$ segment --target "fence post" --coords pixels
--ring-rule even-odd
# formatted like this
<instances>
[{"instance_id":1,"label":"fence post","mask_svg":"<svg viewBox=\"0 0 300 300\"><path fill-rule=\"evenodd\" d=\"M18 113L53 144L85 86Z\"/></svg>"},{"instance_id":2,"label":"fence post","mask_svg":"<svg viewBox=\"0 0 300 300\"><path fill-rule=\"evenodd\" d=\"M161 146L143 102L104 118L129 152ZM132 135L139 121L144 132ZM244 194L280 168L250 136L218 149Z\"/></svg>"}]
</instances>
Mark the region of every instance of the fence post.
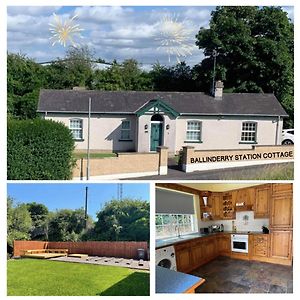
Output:
<instances>
[{"instance_id":1,"label":"fence post","mask_svg":"<svg viewBox=\"0 0 300 300\"><path fill-rule=\"evenodd\" d=\"M194 147L190 146L183 146L182 164L182 170L187 173L190 172L192 171L190 170L189 169L189 161L190 157L194 154Z\"/></svg>"},{"instance_id":2,"label":"fence post","mask_svg":"<svg viewBox=\"0 0 300 300\"><path fill-rule=\"evenodd\" d=\"M168 147L163 146L159 146L158 148L157 146L157 151L159 154L159 159L158 174L161 175L167 175L168 171Z\"/></svg>"}]
</instances>

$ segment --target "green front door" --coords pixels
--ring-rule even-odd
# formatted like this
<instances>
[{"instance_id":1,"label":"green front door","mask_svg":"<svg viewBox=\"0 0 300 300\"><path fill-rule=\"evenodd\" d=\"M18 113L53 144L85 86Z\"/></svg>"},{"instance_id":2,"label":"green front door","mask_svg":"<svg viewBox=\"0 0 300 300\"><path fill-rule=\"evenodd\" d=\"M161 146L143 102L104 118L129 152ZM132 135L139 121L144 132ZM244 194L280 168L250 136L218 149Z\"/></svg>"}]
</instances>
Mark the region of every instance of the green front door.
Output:
<instances>
[{"instance_id":1,"label":"green front door","mask_svg":"<svg viewBox=\"0 0 300 300\"><path fill-rule=\"evenodd\" d=\"M156 151L158 146L161 146L162 144L162 123L151 123L151 129L150 146L150 151Z\"/></svg>"}]
</instances>

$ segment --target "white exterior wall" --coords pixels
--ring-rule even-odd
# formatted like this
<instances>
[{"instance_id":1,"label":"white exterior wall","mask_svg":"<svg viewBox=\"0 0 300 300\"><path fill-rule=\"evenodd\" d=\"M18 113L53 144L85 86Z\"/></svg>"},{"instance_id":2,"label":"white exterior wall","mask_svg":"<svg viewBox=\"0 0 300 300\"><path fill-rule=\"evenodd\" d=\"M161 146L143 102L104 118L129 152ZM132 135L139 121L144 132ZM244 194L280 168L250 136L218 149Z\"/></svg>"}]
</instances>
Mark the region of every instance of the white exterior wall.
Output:
<instances>
[{"instance_id":1,"label":"white exterior wall","mask_svg":"<svg viewBox=\"0 0 300 300\"><path fill-rule=\"evenodd\" d=\"M184 145L194 146L196 150L242 149L248 149L253 144L240 144L241 134L242 122L247 121L253 121L257 122L257 145L275 145L276 137L276 133L278 133L278 144L281 144L281 135L283 123L281 118L277 131L277 123L278 119L275 117L246 118L228 117L217 118L212 116L208 117L191 117L181 116L176 119L170 119L168 115L164 114L163 133L163 146L168 147L170 153L178 152ZM90 147L91 150L118 151L126 152L127 151L150 152L151 123L152 114L146 114L139 117L132 115L109 115L91 114ZM87 141L88 119L86 114L58 114L48 113L45 118L64 123L68 128L70 119L75 118L79 118L83 119L83 133L84 141L75 141L76 149L81 150L87 149ZM187 122L192 120L202 121L202 143L185 143L186 138ZM131 137L132 141L119 141L121 134L121 124L122 120L131 120ZM165 129L168 124L170 129ZM144 125L148 125L147 131Z\"/></svg>"},{"instance_id":2,"label":"white exterior wall","mask_svg":"<svg viewBox=\"0 0 300 300\"><path fill-rule=\"evenodd\" d=\"M246 121L252 121L257 122L257 145L276 145L277 122L277 118L273 117L248 118L246 117L219 117L221 118L213 117L181 117L176 120L177 133L176 138L176 151L180 150L183 145L195 147L196 150L208 150L231 149L248 149L250 144L240 144L241 138L242 123ZM202 143L185 143L186 138L187 122L193 120L202 121ZM278 130L278 135L281 136L282 127L283 123L281 118ZM278 144L281 144L281 138L278 139Z\"/></svg>"},{"instance_id":3,"label":"white exterior wall","mask_svg":"<svg viewBox=\"0 0 300 300\"><path fill-rule=\"evenodd\" d=\"M123 152L130 151L135 151L136 135L136 117L131 115L118 116L114 115L102 115L92 114L90 121L90 149L93 150L121 151ZM88 119L86 114L75 114L71 116L70 114L48 114L44 117L47 119L51 119L55 121L62 122L69 128L70 119L76 118L83 119L83 141L75 141L75 149L80 150L87 149L88 123ZM119 141L121 137L121 126L122 120L131 120L131 137L132 141Z\"/></svg>"}]
</instances>

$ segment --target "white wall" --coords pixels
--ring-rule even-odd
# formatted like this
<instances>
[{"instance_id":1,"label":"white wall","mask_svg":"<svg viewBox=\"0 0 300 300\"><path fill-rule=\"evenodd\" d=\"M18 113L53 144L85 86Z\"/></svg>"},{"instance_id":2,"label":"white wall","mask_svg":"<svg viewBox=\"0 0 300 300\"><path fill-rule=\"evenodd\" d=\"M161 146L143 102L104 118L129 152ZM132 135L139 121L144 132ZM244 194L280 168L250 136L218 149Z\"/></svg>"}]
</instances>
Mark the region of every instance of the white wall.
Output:
<instances>
[{"instance_id":1,"label":"white wall","mask_svg":"<svg viewBox=\"0 0 300 300\"><path fill-rule=\"evenodd\" d=\"M92 114L90 122L90 149L93 150L121 151L135 151L136 131L136 117L131 115L122 115L124 116L116 115L107 116L109 115ZM71 118L79 118L83 120L83 141L75 141L75 149L82 150L87 148L88 123L88 119L86 114L76 114L72 115L68 114L48 114L45 118L64 123L69 129L69 123ZM132 141L119 141L121 134L121 126L122 120L131 120L131 137Z\"/></svg>"},{"instance_id":2,"label":"white wall","mask_svg":"<svg viewBox=\"0 0 300 300\"><path fill-rule=\"evenodd\" d=\"M258 117L254 118L248 117L214 117L210 116L206 117L191 117L181 116L176 121L177 125L176 136L176 151L180 150L183 145L192 146L197 150L208 150L231 149L249 149L249 144L240 144L241 138L241 134L242 122L247 121L253 121L257 122L257 145L275 145L276 141L276 137L277 117ZM185 143L187 123L188 120L195 120L202 121L202 143ZM279 130L281 133L282 121L280 121Z\"/></svg>"}]
</instances>

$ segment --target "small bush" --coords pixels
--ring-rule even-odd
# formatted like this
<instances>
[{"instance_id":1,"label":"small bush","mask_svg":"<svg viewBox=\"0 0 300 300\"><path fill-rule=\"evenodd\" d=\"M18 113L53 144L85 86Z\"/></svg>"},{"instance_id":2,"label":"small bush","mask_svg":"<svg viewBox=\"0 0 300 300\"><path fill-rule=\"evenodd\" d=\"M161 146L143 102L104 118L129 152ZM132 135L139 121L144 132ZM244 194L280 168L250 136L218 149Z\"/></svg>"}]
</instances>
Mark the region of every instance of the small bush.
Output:
<instances>
[{"instance_id":1,"label":"small bush","mask_svg":"<svg viewBox=\"0 0 300 300\"><path fill-rule=\"evenodd\" d=\"M7 158L7 176L9 180L63 180L70 179L74 162L72 155L74 148L74 142L70 130L63 124L49 120L37 119L32 120L8 120Z\"/></svg>"}]
</instances>

